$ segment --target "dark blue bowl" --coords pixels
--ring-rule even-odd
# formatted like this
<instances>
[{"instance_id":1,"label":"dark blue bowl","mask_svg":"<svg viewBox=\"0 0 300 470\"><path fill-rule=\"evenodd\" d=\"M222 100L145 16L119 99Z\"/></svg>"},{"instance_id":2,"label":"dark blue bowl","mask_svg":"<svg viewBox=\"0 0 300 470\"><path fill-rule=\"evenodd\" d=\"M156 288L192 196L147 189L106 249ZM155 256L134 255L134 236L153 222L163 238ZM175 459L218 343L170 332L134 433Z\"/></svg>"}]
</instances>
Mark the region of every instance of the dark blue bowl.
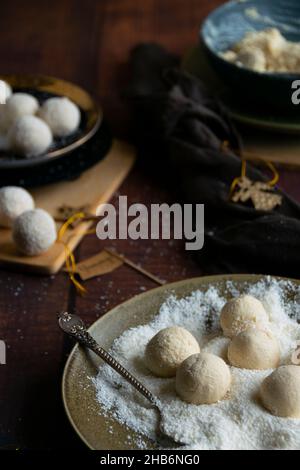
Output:
<instances>
[{"instance_id":1,"label":"dark blue bowl","mask_svg":"<svg viewBox=\"0 0 300 470\"><path fill-rule=\"evenodd\" d=\"M292 83L300 78L300 74L282 73L259 73L233 64L223 59L220 54L244 37L245 33L249 31L258 31L273 27L277 27L285 38L292 41L300 42L300 0L235 0L230 1L213 11L205 20L200 31L200 37L210 62L218 75L231 90L237 98L248 103L262 105L269 110L300 112L300 107L292 103Z\"/></svg>"}]
</instances>

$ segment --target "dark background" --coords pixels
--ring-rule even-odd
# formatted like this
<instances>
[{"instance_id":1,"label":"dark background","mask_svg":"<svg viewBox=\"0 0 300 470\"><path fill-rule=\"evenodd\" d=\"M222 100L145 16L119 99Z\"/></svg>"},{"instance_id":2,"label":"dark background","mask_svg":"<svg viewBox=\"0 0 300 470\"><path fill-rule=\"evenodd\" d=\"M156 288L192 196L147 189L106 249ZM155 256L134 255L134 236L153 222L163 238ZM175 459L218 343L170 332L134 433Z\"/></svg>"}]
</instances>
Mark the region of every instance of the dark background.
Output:
<instances>
[{"instance_id":1,"label":"dark background","mask_svg":"<svg viewBox=\"0 0 300 470\"><path fill-rule=\"evenodd\" d=\"M100 102L116 136L129 139L129 111L120 94L128 80L127 60L130 49L139 42L152 41L159 42L175 53L181 54L197 42L199 25L208 12L222 2L214 0L14 0L0 2L0 73L40 73L55 76L76 82L92 93ZM54 277L31 276L0 270L0 338L7 343L7 365L0 366L0 446L35 449L84 448L64 416L60 387L62 370L72 343L58 330L55 313L64 309L79 313L89 324L118 303L155 286L152 282L129 268L122 267L113 273L87 282L88 294L85 298L78 297L64 272ZM113 244L117 249L162 278L173 281L202 274L202 270L183 249L183 243L179 241L118 241ZM174 197L164 189L166 185L161 178L150 176L137 165L113 199L116 203L118 194L128 195L128 203L169 202ZM76 251L77 260L85 259L100 250L103 245L95 236L87 236ZM281 185L300 201L299 176L297 172L281 171Z\"/></svg>"}]
</instances>

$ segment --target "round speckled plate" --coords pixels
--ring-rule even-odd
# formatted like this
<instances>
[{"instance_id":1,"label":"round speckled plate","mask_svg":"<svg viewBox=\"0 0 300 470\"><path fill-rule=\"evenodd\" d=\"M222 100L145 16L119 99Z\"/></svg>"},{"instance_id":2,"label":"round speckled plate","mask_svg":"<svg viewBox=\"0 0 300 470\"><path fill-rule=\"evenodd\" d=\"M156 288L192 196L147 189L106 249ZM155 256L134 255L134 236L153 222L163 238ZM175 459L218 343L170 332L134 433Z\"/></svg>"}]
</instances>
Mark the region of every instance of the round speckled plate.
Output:
<instances>
[{"instance_id":1,"label":"round speckled plate","mask_svg":"<svg viewBox=\"0 0 300 470\"><path fill-rule=\"evenodd\" d=\"M95 450L124 450L137 448L138 435L112 419L104 417L101 413L101 406L96 402L95 390L90 378L95 376L101 360L91 352L76 345L70 355L65 367L62 384L63 399L66 412L75 430L88 447ZM184 297L197 289L204 290L213 285L219 288L222 293L226 298L225 286L228 280L232 281L241 291L248 286L262 280L266 276L254 275L218 275L184 280L157 288L135 297L116 307L94 323L88 330L102 346L108 349L114 340L130 327L134 327L148 322L157 314L161 305L171 293L175 294L179 297ZM153 443L148 441L149 448L154 448ZM300 285L300 281L292 280L296 285ZM128 441L128 434L132 438Z\"/></svg>"}]
</instances>

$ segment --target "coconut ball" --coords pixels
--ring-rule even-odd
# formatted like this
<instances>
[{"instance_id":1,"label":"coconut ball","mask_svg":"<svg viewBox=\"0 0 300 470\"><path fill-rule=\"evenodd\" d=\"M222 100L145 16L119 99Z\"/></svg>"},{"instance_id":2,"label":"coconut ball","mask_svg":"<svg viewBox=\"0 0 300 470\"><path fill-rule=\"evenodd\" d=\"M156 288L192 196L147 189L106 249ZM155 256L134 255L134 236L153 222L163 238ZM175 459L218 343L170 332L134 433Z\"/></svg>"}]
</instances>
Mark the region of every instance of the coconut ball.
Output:
<instances>
[{"instance_id":1,"label":"coconut ball","mask_svg":"<svg viewBox=\"0 0 300 470\"><path fill-rule=\"evenodd\" d=\"M255 328L251 328L238 334L238 335L233 338L228 348L228 357L229 361L232 365L240 368L261 370L266 369L275 368L279 365L280 357L280 351L278 341L269 331L259 330Z\"/></svg>"},{"instance_id":2,"label":"coconut ball","mask_svg":"<svg viewBox=\"0 0 300 470\"><path fill-rule=\"evenodd\" d=\"M11 148L20 155L28 158L37 156L43 154L48 149L52 142L52 134L50 129L46 123L36 116L31 116L27 115L18 119L12 127L9 133L9 140Z\"/></svg>"},{"instance_id":3,"label":"coconut ball","mask_svg":"<svg viewBox=\"0 0 300 470\"><path fill-rule=\"evenodd\" d=\"M221 326L225 335L225 336L232 337L249 328L254 327L265 329L268 322L268 316L261 302L257 299L250 295L244 295L240 297L232 299L225 304L221 312L220 319Z\"/></svg>"},{"instance_id":4,"label":"coconut ball","mask_svg":"<svg viewBox=\"0 0 300 470\"><path fill-rule=\"evenodd\" d=\"M260 395L264 406L273 414L281 417L300 418L300 367L295 365L290 365L286 366L281 366L268 376L263 382L260 389Z\"/></svg>"},{"instance_id":5,"label":"coconut ball","mask_svg":"<svg viewBox=\"0 0 300 470\"><path fill-rule=\"evenodd\" d=\"M195 354L187 358L179 367L176 374L176 391L182 400L196 405L205 404L209 404L217 402L223 398L229 390L231 382L231 375L230 370L226 363L219 357L213 354L205 353Z\"/></svg>"},{"instance_id":6,"label":"coconut ball","mask_svg":"<svg viewBox=\"0 0 300 470\"><path fill-rule=\"evenodd\" d=\"M8 99L12 94L12 90L9 84L4 81L0 80L0 90L1 94L0 99L1 97L0 106L0 131L5 132L6 130L6 120L5 115L6 105L5 105Z\"/></svg>"},{"instance_id":7,"label":"coconut ball","mask_svg":"<svg viewBox=\"0 0 300 470\"><path fill-rule=\"evenodd\" d=\"M30 210L20 215L15 221L13 225L13 239L18 249L24 254L30 256L37 256L47 251L55 242L57 237L55 221L49 213L41 209L37 209L33 210Z\"/></svg>"},{"instance_id":8,"label":"coconut ball","mask_svg":"<svg viewBox=\"0 0 300 470\"><path fill-rule=\"evenodd\" d=\"M150 371L157 376L162 377L170 377L175 376L178 366L188 357L193 354L200 352L200 348L198 343L192 334L184 328L177 326L172 326L159 331L149 342L146 347L145 354L145 362Z\"/></svg>"},{"instance_id":9,"label":"coconut ball","mask_svg":"<svg viewBox=\"0 0 300 470\"><path fill-rule=\"evenodd\" d=\"M9 186L0 188L0 225L4 227L11 227L15 219L24 212L30 210L34 209L34 201L31 195L24 189L20 187Z\"/></svg>"},{"instance_id":10,"label":"coconut ball","mask_svg":"<svg viewBox=\"0 0 300 470\"><path fill-rule=\"evenodd\" d=\"M12 94L13 93L12 90L11 86L5 81L4 80L0 80L0 87L4 87L4 91L5 95L4 97L6 101Z\"/></svg>"},{"instance_id":11,"label":"coconut ball","mask_svg":"<svg viewBox=\"0 0 300 470\"><path fill-rule=\"evenodd\" d=\"M2 127L7 130L14 124L17 119L23 116L28 115L34 115L37 111L39 107L38 100L33 96L29 94L25 93L14 93L7 101L3 108L3 122Z\"/></svg>"},{"instance_id":12,"label":"coconut ball","mask_svg":"<svg viewBox=\"0 0 300 470\"><path fill-rule=\"evenodd\" d=\"M39 116L48 124L52 131L54 136L58 137L62 137L67 136L77 130L79 126L80 122L80 113L79 109L72 101L65 97L55 97L49 99L45 101L41 108L39 112Z\"/></svg>"}]
</instances>

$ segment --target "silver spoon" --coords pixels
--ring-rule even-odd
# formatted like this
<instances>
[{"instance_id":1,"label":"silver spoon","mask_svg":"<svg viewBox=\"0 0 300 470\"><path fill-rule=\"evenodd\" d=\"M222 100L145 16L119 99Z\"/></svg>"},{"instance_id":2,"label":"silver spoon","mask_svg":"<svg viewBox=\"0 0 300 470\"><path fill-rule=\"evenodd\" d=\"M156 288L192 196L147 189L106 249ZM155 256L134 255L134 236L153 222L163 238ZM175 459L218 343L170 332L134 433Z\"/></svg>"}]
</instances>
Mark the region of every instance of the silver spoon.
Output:
<instances>
[{"instance_id":1,"label":"silver spoon","mask_svg":"<svg viewBox=\"0 0 300 470\"><path fill-rule=\"evenodd\" d=\"M139 381L103 348L102 348L88 332L84 323L80 317L76 315L72 315L67 312L63 312L58 315L58 322L61 329L66 333L75 339L84 346L90 349L110 366L126 380L151 403L159 414L160 420L159 430L157 433L157 440L162 447L169 448L177 447L184 444L177 441L172 437L165 434L161 427L162 419L162 413L160 407L160 400L154 395Z\"/></svg>"}]
</instances>

